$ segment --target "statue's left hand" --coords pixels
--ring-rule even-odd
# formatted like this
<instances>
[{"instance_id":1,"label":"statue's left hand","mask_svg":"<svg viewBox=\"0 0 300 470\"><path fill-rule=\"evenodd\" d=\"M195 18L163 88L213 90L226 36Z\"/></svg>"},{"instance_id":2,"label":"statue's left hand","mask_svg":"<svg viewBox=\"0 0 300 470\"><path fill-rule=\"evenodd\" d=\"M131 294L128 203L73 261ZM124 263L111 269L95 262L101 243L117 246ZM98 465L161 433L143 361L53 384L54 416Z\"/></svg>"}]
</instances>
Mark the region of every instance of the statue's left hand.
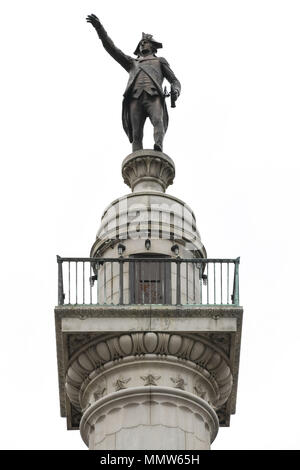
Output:
<instances>
[{"instance_id":1,"label":"statue's left hand","mask_svg":"<svg viewBox=\"0 0 300 470\"><path fill-rule=\"evenodd\" d=\"M174 101L178 101L177 100L179 96L179 93L177 89L171 89L171 91L172 97Z\"/></svg>"}]
</instances>

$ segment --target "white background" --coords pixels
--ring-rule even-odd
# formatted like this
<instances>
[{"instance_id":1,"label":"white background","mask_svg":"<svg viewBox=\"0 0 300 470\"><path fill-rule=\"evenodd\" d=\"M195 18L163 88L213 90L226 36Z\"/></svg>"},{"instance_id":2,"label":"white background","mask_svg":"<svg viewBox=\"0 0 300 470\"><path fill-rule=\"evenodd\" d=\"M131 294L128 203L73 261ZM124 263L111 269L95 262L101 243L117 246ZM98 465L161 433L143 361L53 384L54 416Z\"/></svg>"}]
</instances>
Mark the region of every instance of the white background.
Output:
<instances>
[{"instance_id":1,"label":"white background","mask_svg":"<svg viewBox=\"0 0 300 470\"><path fill-rule=\"evenodd\" d=\"M114 199L129 192L122 182L120 164L131 148L121 125L121 102L128 75L104 50L92 26L85 23L85 16L92 12L98 15L116 44L128 54L132 54L144 30L165 45L159 54L166 57L183 86L176 110L170 109L170 124L163 149L176 163L176 180L168 192L184 200L195 212L199 229L209 257L241 257L241 303L245 308L236 416L232 416L230 428L221 428L212 449L299 449L299 346L300 342L299 279L299 178L300 74L299 58L300 40L300 1L230 0L147 1L2 0L0 9L1 71L0 103L1 123L1 341L1 449L85 449L78 431L67 431L65 420L59 416L59 405L53 308L56 303L57 266L55 256L88 256L104 209ZM144 146L152 147L152 131L149 125Z\"/></svg>"}]
</instances>

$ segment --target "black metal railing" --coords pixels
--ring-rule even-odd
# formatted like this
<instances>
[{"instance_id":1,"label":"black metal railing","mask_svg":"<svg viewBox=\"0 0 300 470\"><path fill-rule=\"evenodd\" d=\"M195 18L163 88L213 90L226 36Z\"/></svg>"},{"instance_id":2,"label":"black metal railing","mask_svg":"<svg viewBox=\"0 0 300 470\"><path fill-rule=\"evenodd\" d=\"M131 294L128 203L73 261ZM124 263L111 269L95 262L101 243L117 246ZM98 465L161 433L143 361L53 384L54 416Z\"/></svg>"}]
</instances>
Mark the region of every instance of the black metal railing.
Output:
<instances>
[{"instance_id":1,"label":"black metal railing","mask_svg":"<svg viewBox=\"0 0 300 470\"><path fill-rule=\"evenodd\" d=\"M140 258L64 258L57 256L58 268L58 305L119 305L142 304L189 305L239 305L239 267L240 259L193 259L148 257Z\"/></svg>"}]
</instances>

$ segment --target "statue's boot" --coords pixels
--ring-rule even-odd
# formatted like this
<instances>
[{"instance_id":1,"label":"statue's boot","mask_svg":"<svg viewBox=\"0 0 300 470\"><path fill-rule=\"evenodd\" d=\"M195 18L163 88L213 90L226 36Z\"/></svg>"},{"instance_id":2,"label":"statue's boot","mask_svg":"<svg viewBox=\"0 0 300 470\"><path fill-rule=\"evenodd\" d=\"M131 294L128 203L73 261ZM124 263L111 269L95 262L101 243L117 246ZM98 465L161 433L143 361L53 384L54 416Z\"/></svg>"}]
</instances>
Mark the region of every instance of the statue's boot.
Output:
<instances>
[{"instance_id":1,"label":"statue's boot","mask_svg":"<svg viewBox=\"0 0 300 470\"><path fill-rule=\"evenodd\" d=\"M155 143L154 148L154 150L162 152L163 148L162 149L162 144L159 144Z\"/></svg>"}]
</instances>

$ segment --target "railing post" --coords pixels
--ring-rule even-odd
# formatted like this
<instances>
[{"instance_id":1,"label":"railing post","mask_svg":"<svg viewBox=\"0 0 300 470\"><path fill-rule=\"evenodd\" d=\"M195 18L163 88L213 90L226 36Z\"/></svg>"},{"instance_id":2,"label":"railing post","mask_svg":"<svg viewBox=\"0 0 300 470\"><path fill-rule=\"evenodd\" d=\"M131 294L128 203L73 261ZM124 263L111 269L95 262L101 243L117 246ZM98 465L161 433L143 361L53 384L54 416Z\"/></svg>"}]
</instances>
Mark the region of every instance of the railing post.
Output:
<instances>
[{"instance_id":1,"label":"railing post","mask_svg":"<svg viewBox=\"0 0 300 470\"><path fill-rule=\"evenodd\" d=\"M122 259L119 259L119 305L123 305L123 269L123 265L124 263Z\"/></svg>"},{"instance_id":2,"label":"railing post","mask_svg":"<svg viewBox=\"0 0 300 470\"><path fill-rule=\"evenodd\" d=\"M177 257L176 262L177 269L176 284L176 305L181 305L181 263L179 259Z\"/></svg>"},{"instance_id":3,"label":"railing post","mask_svg":"<svg viewBox=\"0 0 300 470\"><path fill-rule=\"evenodd\" d=\"M235 265L234 282L233 303L233 304L238 306L239 304L239 268L240 258L238 257L235 261Z\"/></svg>"},{"instance_id":4,"label":"railing post","mask_svg":"<svg viewBox=\"0 0 300 470\"><path fill-rule=\"evenodd\" d=\"M202 290L203 274L203 263L200 263L199 266L199 286L200 290L199 295L200 296L199 299L200 305L202 305Z\"/></svg>"},{"instance_id":5,"label":"railing post","mask_svg":"<svg viewBox=\"0 0 300 470\"><path fill-rule=\"evenodd\" d=\"M57 255L58 271L58 305L63 305L64 303L64 298L65 296L63 290L63 276L62 265L62 261L61 257Z\"/></svg>"},{"instance_id":6,"label":"railing post","mask_svg":"<svg viewBox=\"0 0 300 470\"><path fill-rule=\"evenodd\" d=\"M97 280L98 280L100 269L100 265L97 261L94 265L94 272L96 269L96 276L95 274ZM97 288L97 305L99 305L101 303L100 292L99 284L98 281L96 286Z\"/></svg>"}]
</instances>

